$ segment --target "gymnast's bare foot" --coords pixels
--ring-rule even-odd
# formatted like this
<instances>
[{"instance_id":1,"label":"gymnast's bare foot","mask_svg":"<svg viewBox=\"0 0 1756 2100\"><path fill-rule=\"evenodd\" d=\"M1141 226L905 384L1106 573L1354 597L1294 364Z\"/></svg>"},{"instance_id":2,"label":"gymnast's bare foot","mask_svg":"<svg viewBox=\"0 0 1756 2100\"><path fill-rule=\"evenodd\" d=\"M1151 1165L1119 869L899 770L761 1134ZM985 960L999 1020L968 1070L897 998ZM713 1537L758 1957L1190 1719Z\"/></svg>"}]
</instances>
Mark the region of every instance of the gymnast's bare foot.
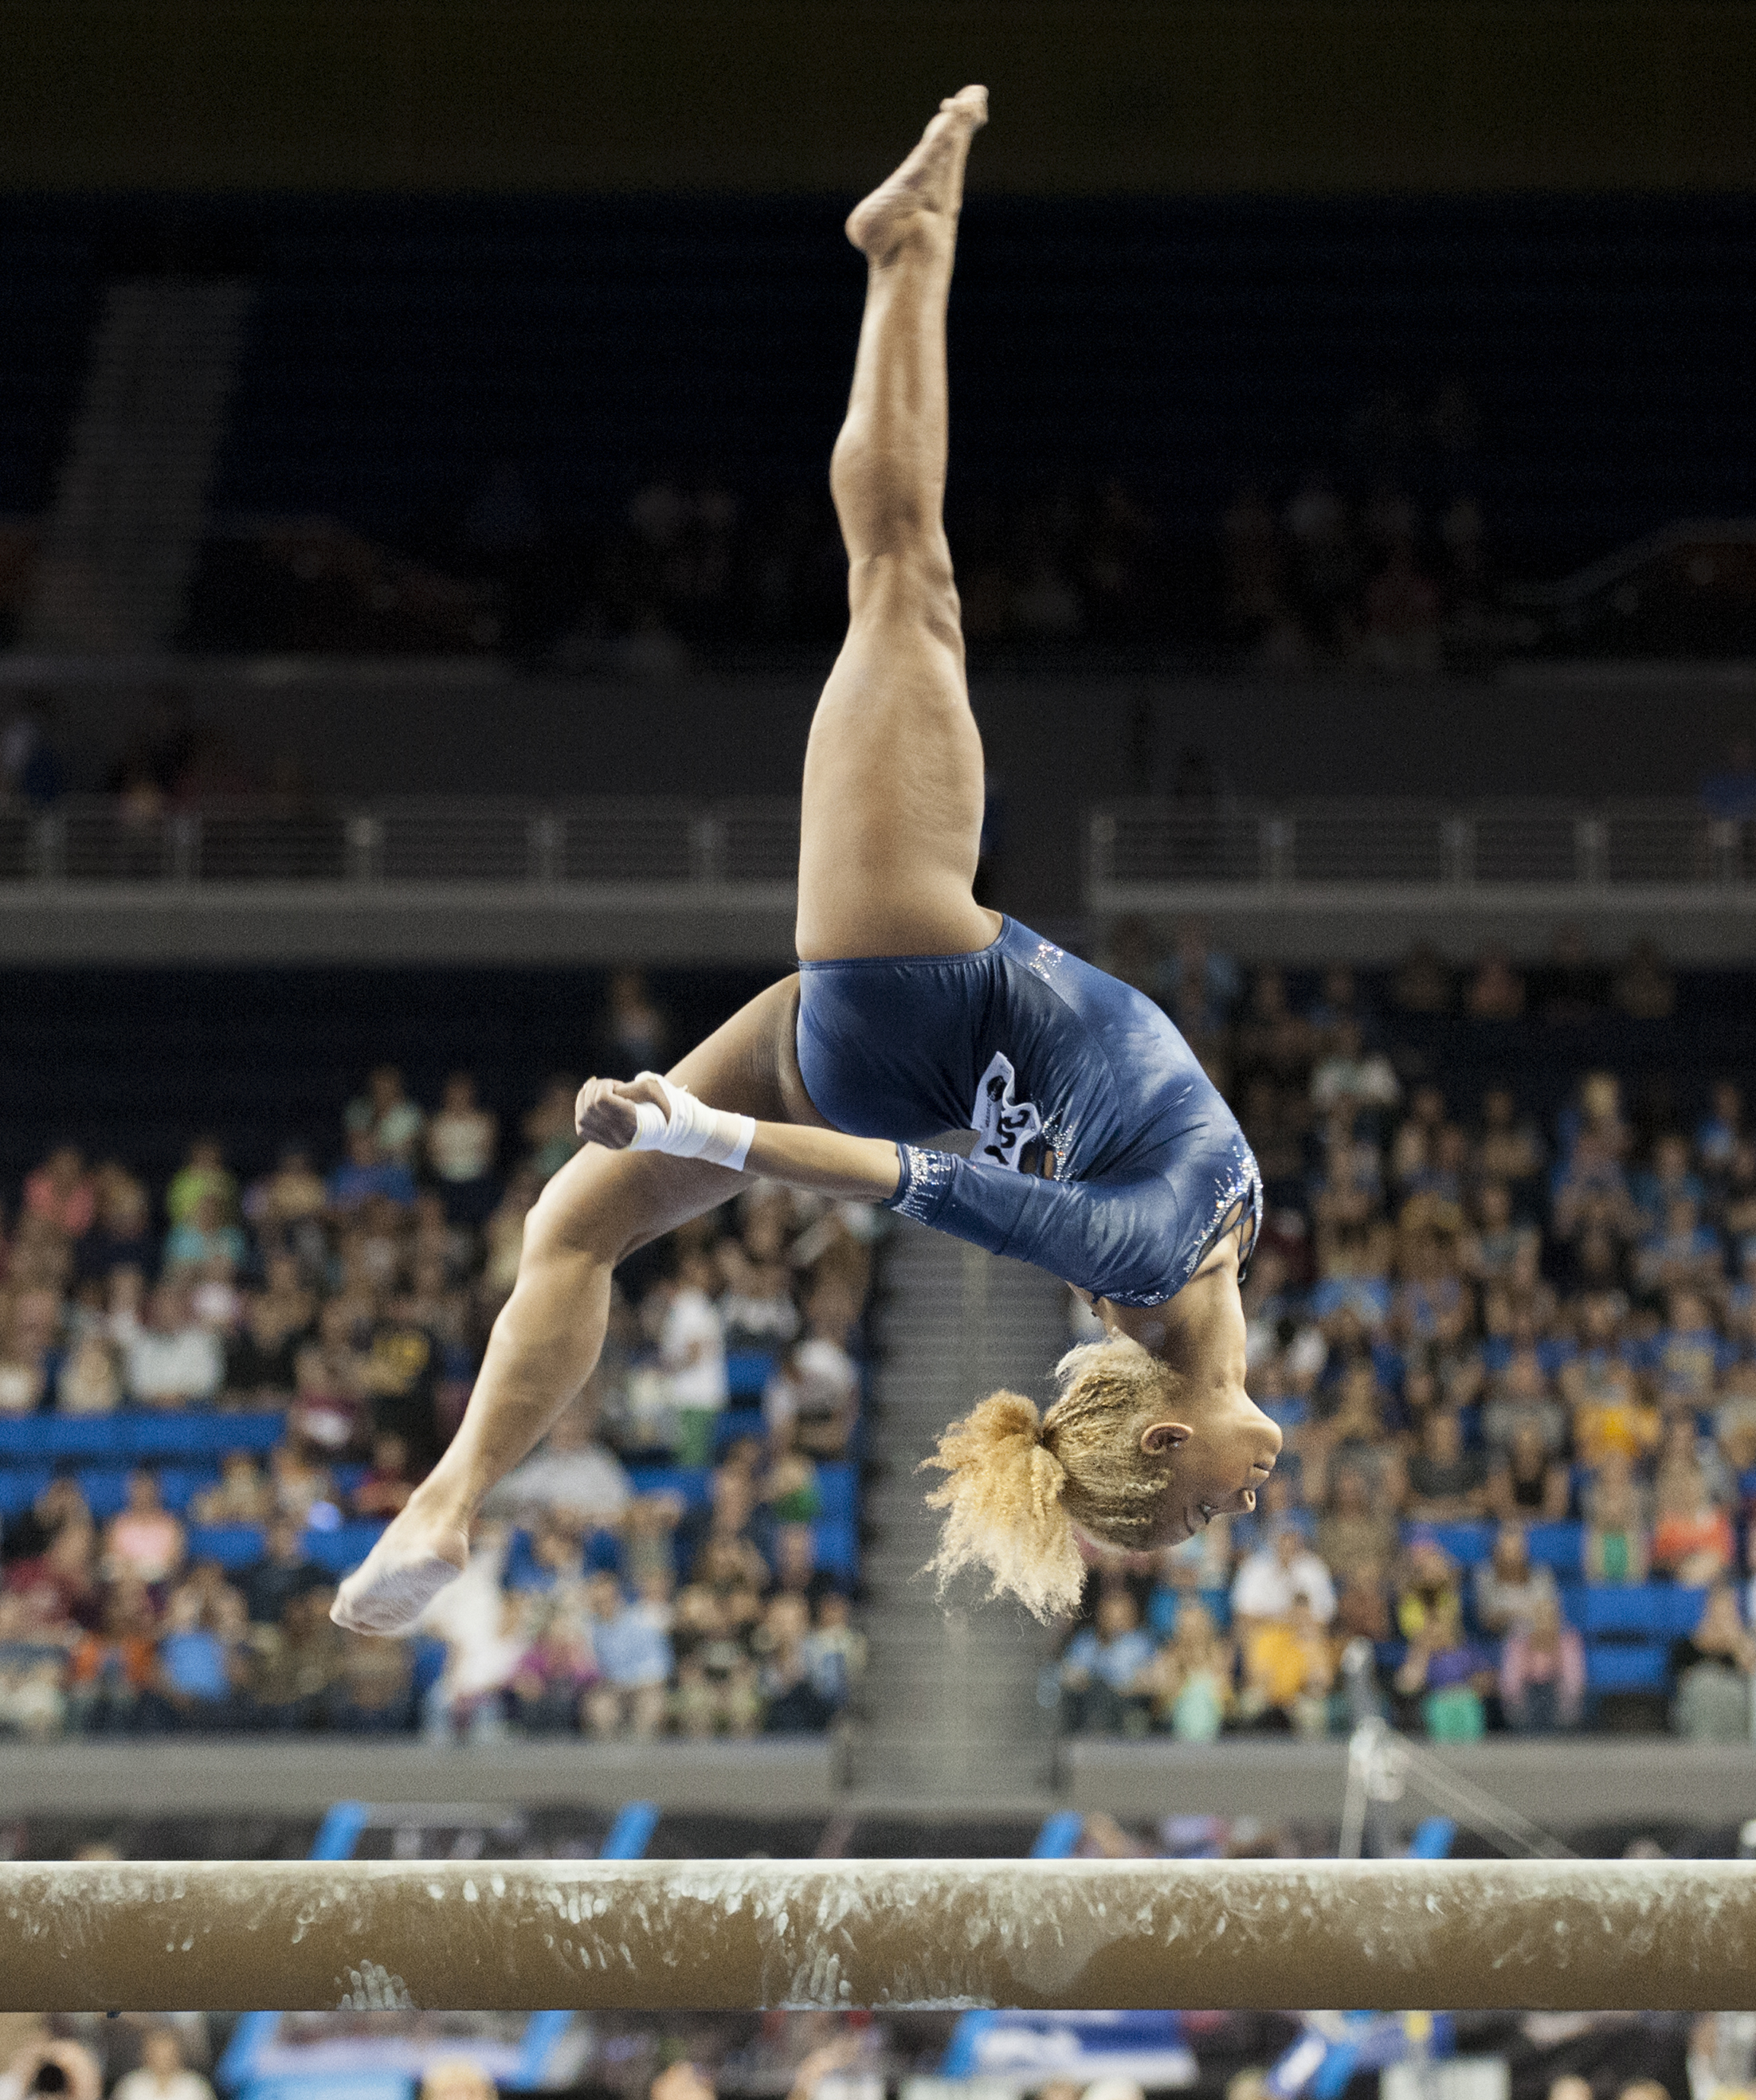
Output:
<instances>
[{"instance_id":1,"label":"gymnast's bare foot","mask_svg":"<svg viewBox=\"0 0 1756 2100\"><path fill-rule=\"evenodd\" d=\"M380 1635L402 1634L414 1626L437 1593L464 1571L470 1555L467 1526L448 1514L435 1515L423 1510L416 1499L395 1518L364 1563L340 1587L329 1614L335 1623L355 1631Z\"/></svg>"},{"instance_id":2,"label":"gymnast's bare foot","mask_svg":"<svg viewBox=\"0 0 1756 2100\"><path fill-rule=\"evenodd\" d=\"M964 167L972 136L987 120L987 90L973 85L944 100L916 148L895 172L857 206L846 221L846 233L852 244L876 262L885 260L920 213L933 214L955 221L960 206Z\"/></svg>"}]
</instances>

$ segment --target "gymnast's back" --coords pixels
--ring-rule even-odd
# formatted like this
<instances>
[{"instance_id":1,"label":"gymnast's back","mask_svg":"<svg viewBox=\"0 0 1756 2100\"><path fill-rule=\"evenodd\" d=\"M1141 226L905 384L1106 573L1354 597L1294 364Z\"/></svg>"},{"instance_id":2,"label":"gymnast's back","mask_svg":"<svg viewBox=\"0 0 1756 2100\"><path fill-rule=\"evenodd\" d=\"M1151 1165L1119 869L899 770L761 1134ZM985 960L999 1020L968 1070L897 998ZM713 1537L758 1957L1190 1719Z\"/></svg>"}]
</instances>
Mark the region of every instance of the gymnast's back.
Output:
<instances>
[{"instance_id":1,"label":"gymnast's back","mask_svg":"<svg viewBox=\"0 0 1756 2100\"><path fill-rule=\"evenodd\" d=\"M827 1120L850 1134L894 1140L902 1149L902 1178L891 1207L999 1252L1030 1260L1118 1304L1160 1304L1189 1279L1218 1235L1240 1222L1246 1248L1260 1211L1260 1176L1236 1120L1173 1023L1150 999L1008 919L989 947L965 955L803 962L797 1037L799 1065L811 1100ZM924 1140L960 1127L977 1132L969 1159L924 1148Z\"/></svg>"}]
</instances>

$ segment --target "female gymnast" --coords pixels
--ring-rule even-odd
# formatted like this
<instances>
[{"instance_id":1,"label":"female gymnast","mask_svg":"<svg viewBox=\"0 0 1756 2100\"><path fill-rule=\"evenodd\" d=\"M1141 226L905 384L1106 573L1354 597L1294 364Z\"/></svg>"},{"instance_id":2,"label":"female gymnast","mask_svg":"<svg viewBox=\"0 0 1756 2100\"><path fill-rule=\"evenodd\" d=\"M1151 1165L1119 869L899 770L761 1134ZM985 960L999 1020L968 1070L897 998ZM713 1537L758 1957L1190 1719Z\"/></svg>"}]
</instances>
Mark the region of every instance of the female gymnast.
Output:
<instances>
[{"instance_id":1,"label":"female gymnast","mask_svg":"<svg viewBox=\"0 0 1756 2100\"><path fill-rule=\"evenodd\" d=\"M1079 1538L1136 1550L1180 1541L1217 1511L1249 1508L1280 1447L1277 1428L1246 1396L1239 1274L1260 1218L1260 1176L1238 1126L1174 1026L1150 1000L973 901L983 800L983 752L967 696L959 604L942 517L947 450L946 309L967 152L987 112L986 90L972 86L945 102L911 155L848 219L848 236L868 258L868 284L849 409L832 459L831 485L849 562L849 631L814 716L804 765L796 973L760 995L664 1077L588 1083L576 1111L585 1148L552 1179L528 1219L516 1287L495 1325L475 1391L455 1440L334 1604L338 1622L368 1632L403 1630L465 1563L473 1512L585 1384L604 1341L615 1267L636 1248L730 1198L748 1173L840 1198L872 1200L983 1247L1041 1264L1094 1302L1109 1339L1073 1350L1057 1368L1059 1396L1044 1416L1018 1395L996 1393L944 1434L933 1461L947 1476L929 1499L946 1511L938 1572L975 1564L1041 1617L1074 1606L1085 1572ZM969 1158L923 1147L933 1134L968 1126L978 1134Z\"/></svg>"}]
</instances>

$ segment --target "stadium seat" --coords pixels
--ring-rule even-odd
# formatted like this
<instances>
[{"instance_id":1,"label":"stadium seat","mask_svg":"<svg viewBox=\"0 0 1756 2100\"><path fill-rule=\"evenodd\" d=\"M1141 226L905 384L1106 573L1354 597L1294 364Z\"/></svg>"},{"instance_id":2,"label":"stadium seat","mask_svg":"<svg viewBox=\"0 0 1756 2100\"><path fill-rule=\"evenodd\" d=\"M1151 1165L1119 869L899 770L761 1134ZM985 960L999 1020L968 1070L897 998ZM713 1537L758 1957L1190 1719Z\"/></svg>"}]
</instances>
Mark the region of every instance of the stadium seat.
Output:
<instances>
[{"instance_id":1,"label":"stadium seat","mask_svg":"<svg viewBox=\"0 0 1756 2100\"><path fill-rule=\"evenodd\" d=\"M726 1358L727 1388L732 1400L754 1400L759 1401L778 1360L772 1353L764 1351L736 1351L729 1352ZM760 1414L758 1410L758 1430L760 1434Z\"/></svg>"},{"instance_id":2,"label":"stadium seat","mask_svg":"<svg viewBox=\"0 0 1756 2100\"><path fill-rule=\"evenodd\" d=\"M1595 1695L1608 1692L1665 1693L1670 1688L1668 1646L1661 1643L1592 1641L1586 1643L1586 1679L1588 1692Z\"/></svg>"},{"instance_id":3,"label":"stadium seat","mask_svg":"<svg viewBox=\"0 0 1756 2100\"><path fill-rule=\"evenodd\" d=\"M707 1508L711 1500L711 1472L709 1468L642 1464L630 1466L627 1470L635 1493L642 1497L672 1495L678 1498L689 1510Z\"/></svg>"},{"instance_id":4,"label":"stadium seat","mask_svg":"<svg viewBox=\"0 0 1756 2100\"><path fill-rule=\"evenodd\" d=\"M761 1407L728 1407L720 1412L714 1425L714 1446L716 1458L722 1456L736 1441L746 1437L764 1438L765 1433Z\"/></svg>"},{"instance_id":5,"label":"stadium seat","mask_svg":"<svg viewBox=\"0 0 1756 2100\"><path fill-rule=\"evenodd\" d=\"M114 1468L84 1468L74 1476L93 1518L100 1524L118 1514L126 1504L129 1471Z\"/></svg>"},{"instance_id":6,"label":"stadium seat","mask_svg":"<svg viewBox=\"0 0 1756 2100\"><path fill-rule=\"evenodd\" d=\"M1651 1583L1624 1587L1585 1585L1577 1593L1572 1617L1582 1633L1588 1636L1626 1636L1652 1641L1679 1639L1692 1634L1700 1620L1706 1594L1701 1590Z\"/></svg>"},{"instance_id":7,"label":"stadium seat","mask_svg":"<svg viewBox=\"0 0 1756 2100\"><path fill-rule=\"evenodd\" d=\"M1532 1524L1527 1533L1528 1550L1532 1562L1548 1566L1559 1580L1574 1578L1581 1573L1584 1526L1573 1521Z\"/></svg>"},{"instance_id":8,"label":"stadium seat","mask_svg":"<svg viewBox=\"0 0 1756 2100\"><path fill-rule=\"evenodd\" d=\"M1401 1529L1405 1545L1416 1531L1431 1533L1459 1565L1471 1568L1491 1557L1494 1528L1485 1523L1454 1522L1432 1524L1405 1523Z\"/></svg>"},{"instance_id":9,"label":"stadium seat","mask_svg":"<svg viewBox=\"0 0 1756 2100\"><path fill-rule=\"evenodd\" d=\"M379 1521L355 1521L328 1531L307 1530L302 1541L305 1555L313 1562L338 1579L360 1565L387 1526Z\"/></svg>"},{"instance_id":10,"label":"stadium seat","mask_svg":"<svg viewBox=\"0 0 1756 2100\"><path fill-rule=\"evenodd\" d=\"M47 1487L54 1476L46 1466L0 1469L0 1519L9 1519L24 1514Z\"/></svg>"},{"instance_id":11,"label":"stadium seat","mask_svg":"<svg viewBox=\"0 0 1756 2100\"><path fill-rule=\"evenodd\" d=\"M262 1558L264 1537L257 1526L231 1524L220 1526L191 1526L187 1533L189 1560L211 1560L228 1573L236 1572Z\"/></svg>"}]
</instances>

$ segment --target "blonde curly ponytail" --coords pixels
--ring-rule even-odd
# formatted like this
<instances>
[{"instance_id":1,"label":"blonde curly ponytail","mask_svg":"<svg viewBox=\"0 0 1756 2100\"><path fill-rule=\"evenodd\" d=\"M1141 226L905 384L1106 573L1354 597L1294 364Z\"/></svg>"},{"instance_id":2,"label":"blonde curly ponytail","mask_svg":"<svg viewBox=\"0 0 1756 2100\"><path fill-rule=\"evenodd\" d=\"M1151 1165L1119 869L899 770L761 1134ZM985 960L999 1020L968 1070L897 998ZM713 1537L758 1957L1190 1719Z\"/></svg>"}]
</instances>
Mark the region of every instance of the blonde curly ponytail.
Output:
<instances>
[{"instance_id":1,"label":"blonde curly ponytail","mask_svg":"<svg viewBox=\"0 0 1756 2100\"><path fill-rule=\"evenodd\" d=\"M974 1564L988 1571L991 1598L1009 1591L1042 1621L1075 1609L1085 1574L1064 1498L1066 1468L1043 1440L1043 1422L1035 1405L1020 1394L1001 1391L987 1398L941 1436L935 1454L923 1466L942 1469L950 1477L926 1497L929 1506L947 1510L938 1551L929 1565L942 1588L960 1569Z\"/></svg>"},{"instance_id":2,"label":"blonde curly ponytail","mask_svg":"<svg viewBox=\"0 0 1756 2100\"><path fill-rule=\"evenodd\" d=\"M980 1566L990 1577L990 1597L1010 1593L1042 1621L1077 1609L1086 1573L1074 1525L1103 1542L1128 1549L1148 1544L1170 1468L1167 1458L1150 1457L1140 1448L1141 1430L1176 1404L1182 1383L1177 1374L1132 1340L1115 1337L1070 1350L1056 1368L1060 1396L1044 1417L1028 1399L1008 1391L994 1394L945 1432L924 1467L942 1470L949 1477L926 1497L929 1506L947 1511L938 1551L929 1567L942 1586L964 1567Z\"/></svg>"}]
</instances>

